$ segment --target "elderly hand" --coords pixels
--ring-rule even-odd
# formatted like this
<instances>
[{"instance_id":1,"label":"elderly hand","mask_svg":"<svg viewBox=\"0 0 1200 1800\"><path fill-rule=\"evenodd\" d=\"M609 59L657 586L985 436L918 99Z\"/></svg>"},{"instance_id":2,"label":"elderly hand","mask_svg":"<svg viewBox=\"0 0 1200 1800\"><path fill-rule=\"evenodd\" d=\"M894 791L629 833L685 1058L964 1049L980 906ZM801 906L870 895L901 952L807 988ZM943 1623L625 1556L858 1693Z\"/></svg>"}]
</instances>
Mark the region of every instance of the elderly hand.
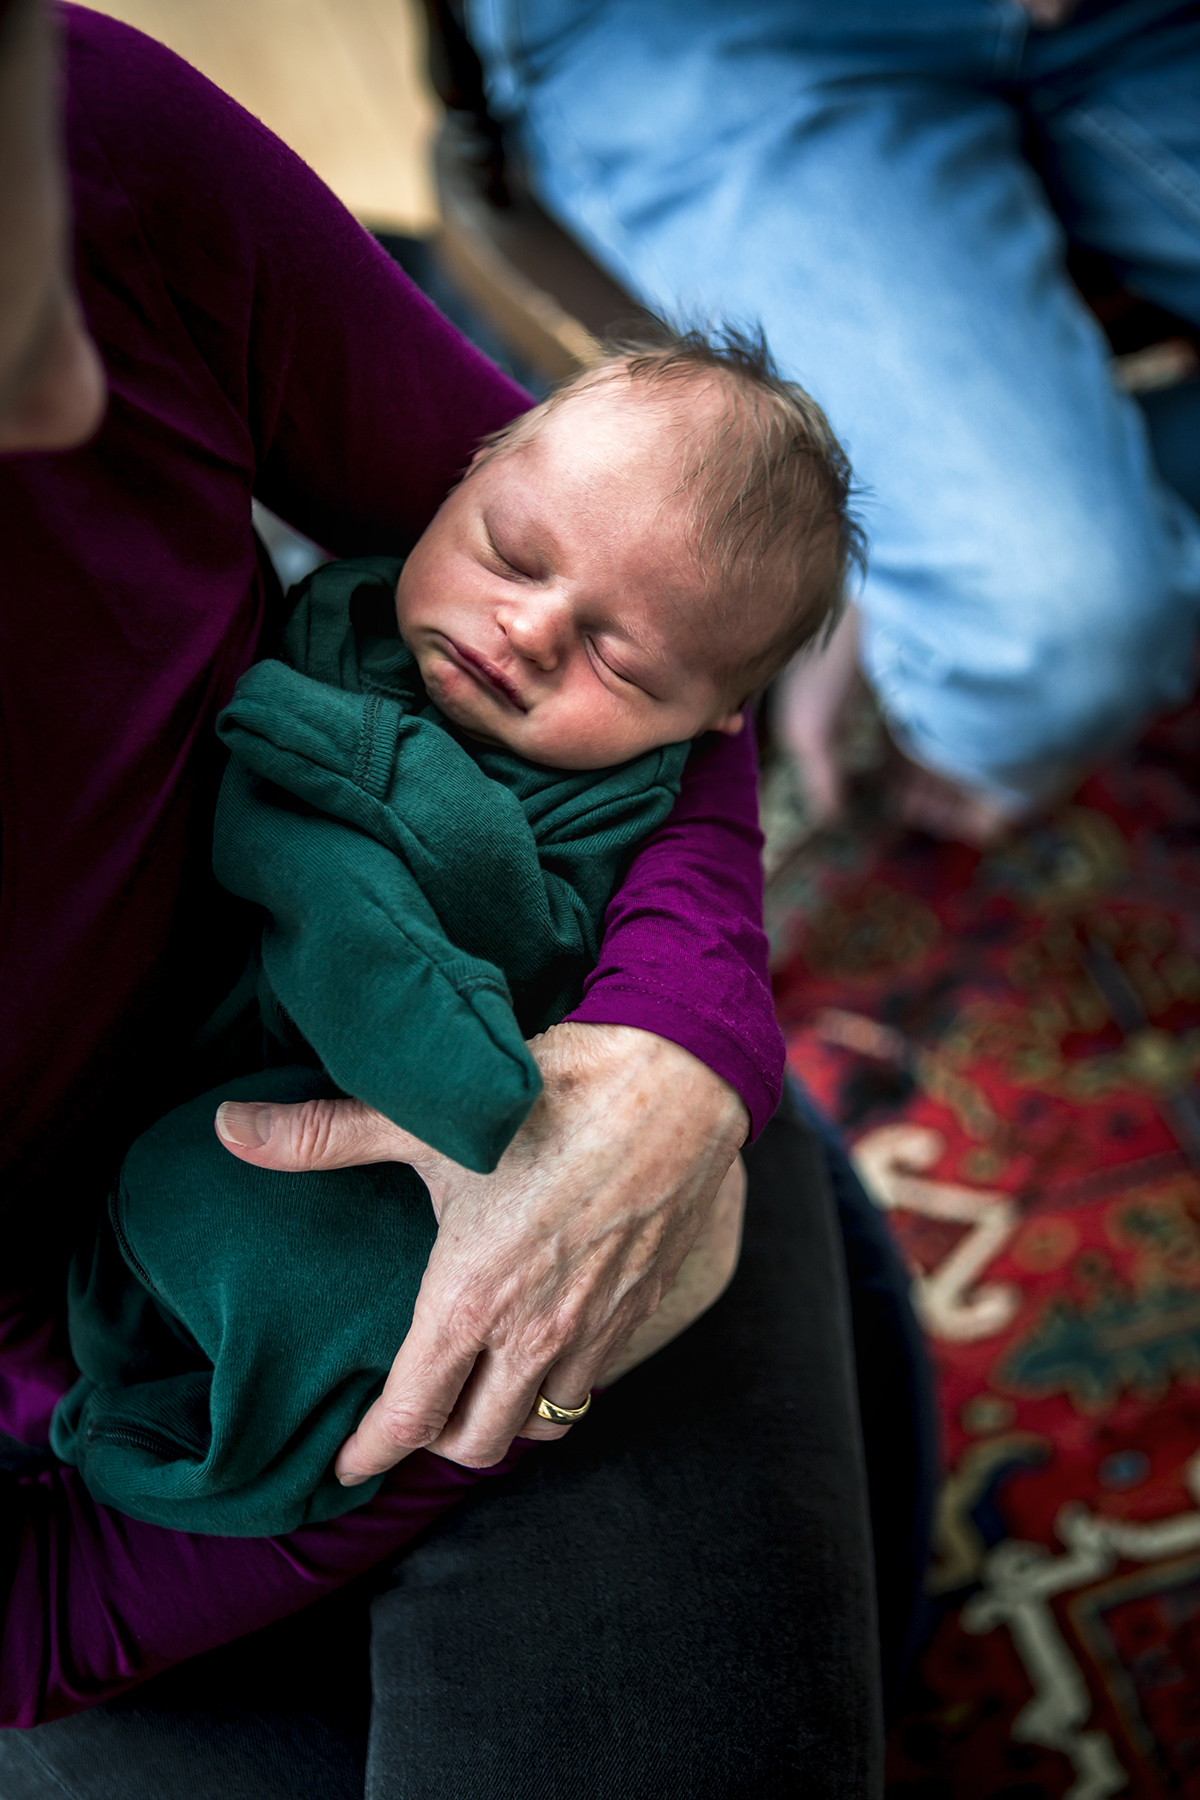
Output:
<instances>
[{"instance_id":1,"label":"elderly hand","mask_svg":"<svg viewBox=\"0 0 1200 1800\"><path fill-rule=\"evenodd\" d=\"M564 1408L579 1405L635 1329L654 1312L712 1209L714 1198L748 1129L747 1111L735 1091L690 1053L650 1033L626 1027L565 1023L532 1042L545 1089L494 1173L480 1176L450 1161L360 1103L347 1099L259 1107L230 1102L218 1114L219 1135L233 1153L259 1166L301 1171L388 1160L410 1162L428 1186L440 1225L410 1326L382 1393L339 1453L337 1475L350 1485L383 1471L420 1446L467 1466L488 1467L504 1456L514 1436L555 1439L566 1431L531 1414L539 1390Z\"/></svg>"}]
</instances>

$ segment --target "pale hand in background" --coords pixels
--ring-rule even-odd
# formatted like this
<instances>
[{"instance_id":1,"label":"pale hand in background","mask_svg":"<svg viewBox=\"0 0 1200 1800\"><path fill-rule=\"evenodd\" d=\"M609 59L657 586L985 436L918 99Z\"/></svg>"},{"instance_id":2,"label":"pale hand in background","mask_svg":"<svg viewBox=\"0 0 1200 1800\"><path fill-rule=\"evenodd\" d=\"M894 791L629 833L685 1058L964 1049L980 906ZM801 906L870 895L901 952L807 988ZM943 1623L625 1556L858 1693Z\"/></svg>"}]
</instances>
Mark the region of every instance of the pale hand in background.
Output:
<instances>
[{"instance_id":1,"label":"pale hand in background","mask_svg":"<svg viewBox=\"0 0 1200 1800\"><path fill-rule=\"evenodd\" d=\"M821 650L800 655L777 680L772 696L772 722L774 733L801 767L807 811L813 825L821 827L841 815L845 800L845 782L839 756L840 741L847 711L863 684L858 665L858 614L848 606L831 638Z\"/></svg>"},{"instance_id":2,"label":"pale hand in background","mask_svg":"<svg viewBox=\"0 0 1200 1800\"><path fill-rule=\"evenodd\" d=\"M847 713L864 686L858 658L860 623L856 608L848 607L832 637L822 651L796 660L775 684L773 723L780 740L800 766L806 803L812 824L819 827L834 822L844 811L847 785L839 754ZM906 826L983 850L1003 839L1019 821L977 790L919 765L892 744L882 779L892 815Z\"/></svg>"}]
</instances>

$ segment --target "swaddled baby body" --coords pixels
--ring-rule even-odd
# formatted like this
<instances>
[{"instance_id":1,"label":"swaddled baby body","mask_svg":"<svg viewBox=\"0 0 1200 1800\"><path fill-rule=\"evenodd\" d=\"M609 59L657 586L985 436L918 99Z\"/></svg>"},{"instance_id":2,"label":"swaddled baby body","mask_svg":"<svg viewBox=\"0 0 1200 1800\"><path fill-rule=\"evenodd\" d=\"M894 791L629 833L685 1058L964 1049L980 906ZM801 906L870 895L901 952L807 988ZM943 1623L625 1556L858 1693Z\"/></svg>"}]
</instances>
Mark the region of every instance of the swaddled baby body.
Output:
<instances>
[{"instance_id":1,"label":"swaddled baby body","mask_svg":"<svg viewBox=\"0 0 1200 1800\"><path fill-rule=\"evenodd\" d=\"M204 1052L234 1078L163 1118L130 1149L105 1220L72 1272L71 1339L82 1377L57 1409L52 1443L99 1499L156 1524L233 1535L277 1534L364 1503L380 1479L346 1490L331 1473L336 1451L378 1392L409 1321L436 1227L427 1192L411 1168L390 1164L296 1177L231 1158L210 1127L216 1103L353 1093L447 1156L477 1170L492 1169L536 1098L540 1078L524 1041L569 1012L596 957L604 910L633 849L668 816L693 737L741 729L744 699L835 616L855 536L846 516L847 468L817 408L742 345L719 350L692 338L657 350L617 353L486 445L405 562L380 557L326 566L302 588L279 655L250 669L218 726L231 754L215 821L215 869L226 886L266 909L260 955L207 1032Z\"/></svg>"}]
</instances>

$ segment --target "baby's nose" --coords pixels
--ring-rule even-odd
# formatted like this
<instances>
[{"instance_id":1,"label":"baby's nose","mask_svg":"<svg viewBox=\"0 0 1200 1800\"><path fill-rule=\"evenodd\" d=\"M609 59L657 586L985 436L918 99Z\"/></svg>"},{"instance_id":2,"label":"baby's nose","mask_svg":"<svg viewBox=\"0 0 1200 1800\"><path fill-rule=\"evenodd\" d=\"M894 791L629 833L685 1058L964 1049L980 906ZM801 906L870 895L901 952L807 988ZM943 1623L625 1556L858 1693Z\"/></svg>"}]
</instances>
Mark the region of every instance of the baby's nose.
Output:
<instances>
[{"instance_id":1,"label":"baby's nose","mask_svg":"<svg viewBox=\"0 0 1200 1800\"><path fill-rule=\"evenodd\" d=\"M510 642L519 655L546 670L554 668L562 656L568 633L567 610L546 597L539 596L511 609L509 617L501 622Z\"/></svg>"}]
</instances>

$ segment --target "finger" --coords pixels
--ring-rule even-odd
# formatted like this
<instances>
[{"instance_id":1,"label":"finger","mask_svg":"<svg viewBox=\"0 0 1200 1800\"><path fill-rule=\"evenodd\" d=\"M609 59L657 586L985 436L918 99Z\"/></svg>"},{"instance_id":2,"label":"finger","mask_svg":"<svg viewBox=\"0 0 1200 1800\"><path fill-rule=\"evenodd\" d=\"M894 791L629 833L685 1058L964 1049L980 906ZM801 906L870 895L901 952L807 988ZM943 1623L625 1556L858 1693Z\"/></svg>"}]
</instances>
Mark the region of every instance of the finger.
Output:
<instances>
[{"instance_id":1,"label":"finger","mask_svg":"<svg viewBox=\"0 0 1200 1800\"><path fill-rule=\"evenodd\" d=\"M551 1441L562 1438L583 1420L559 1421L548 1420L536 1410L538 1400L543 1399L556 1406L572 1411L584 1406L591 1399L592 1387L580 1388L578 1376L564 1378L557 1368L544 1377L534 1398L534 1404L517 1435L537 1441Z\"/></svg>"},{"instance_id":2,"label":"finger","mask_svg":"<svg viewBox=\"0 0 1200 1800\"><path fill-rule=\"evenodd\" d=\"M525 1410L506 1414L503 1430L514 1436L544 1442L560 1439L582 1421L548 1421L536 1409L539 1396L564 1409L574 1410L583 1405L600 1381L601 1372L609 1365L641 1319L643 1308L635 1313L624 1307L602 1334L590 1342L585 1351L575 1348L524 1386ZM481 1438L467 1433L484 1433L491 1423L485 1410L491 1396L481 1391L474 1415L455 1416L445 1436L472 1455L484 1446L494 1461L504 1454L504 1448L496 1449L503 1432L499 1431L481 1446ZM511 1397L518 1400L521 1391L513 1387ZM465 1460L458 1452L454 1459Z\"/></svg>"},{"instance_id":3,"label":"finger","mask_svg":"<svg viewBox=\"0 0 1200 1800\"><path fill-rule=\"evenodd\" d=\"M485 1350L480 1356L441 1434L428 1446L434 1452L466 1467L490 1468L508 1453L515 1437L525 1435L524 1425L530 1416L544 1371Z\"/></svg>"},{"instance_id":4,"label":"finger","mask_svg":"<svg viewBox=\"0 0 1200 1800\"><path fill-rule=\"evenodd\" d=\"M623 1311L620 1323L613 1322L583 1351L573 1350L557 1364L545 1365L513 1352L483 1349L440 1435L427 1446L438 1454L468 1467L489 1468L506 1456L515 1436L545 1441L561 1438L572 1426L545 1420L534 1410L539 1393L557 1404L573 1407L582 1404L589 1395L596 1371L611 1359L614 1344L622 1342L629 1329Z\"/></svg>"},{"instance_id":5,"label":"finger","mask_svg":"<svg viewBox=\"0 0 1200 1800\"><path fill-rule=\"evenodd\" d=\"M226 1101L217 1110L215 1124L218 1136L231 1153L250 1164L290 1172L309 1172L383 1161L424 1162L437 1155L429 1147L362 1102L348 1098L322 1098L291 1104Z\"/></svg>"},{"instance_id":6,"label":"finger","mask_svg":"<svg viewBox=\"0 0 1200 1800\"><path fill-rule=\"evenodd\" d=\"M572 1427L544 1420L533 1410L539 1392L564 1407L582 1404L604 1368L634 1329L653 1312L662 1291L661 1282L648 1280L632 1285L599 1329L591 1330L581 1341L569 1342L569 1333L558 1356L551 1363L522 1351L519 1339L506 1351L486 1350L480 1355L473 1377L439 1438L428 1446L439 1454L470 1467L490 1467L506 1454L515 1435L545 1441L560 1438ZM525 1342L546 1342L545 1330L534 1331L531 1324Z\"/></svg>"},{"instance_id":7,"label":"finger","mask_svg":"<svg viewBox=\"0 0 1200 1800\"><path fill-rule=\"evenodd\" d=\"M393 1466L416 1449L435 1446L473 1370L481 1346L470 1340L453 1341L439 1326L440 1311L434 1301L419 1295L412 1325L393 1362L384 1389L343 1445L335 1462L335 1475L344 1485L353 1486Z\"/></svg>"}]
</instances>

